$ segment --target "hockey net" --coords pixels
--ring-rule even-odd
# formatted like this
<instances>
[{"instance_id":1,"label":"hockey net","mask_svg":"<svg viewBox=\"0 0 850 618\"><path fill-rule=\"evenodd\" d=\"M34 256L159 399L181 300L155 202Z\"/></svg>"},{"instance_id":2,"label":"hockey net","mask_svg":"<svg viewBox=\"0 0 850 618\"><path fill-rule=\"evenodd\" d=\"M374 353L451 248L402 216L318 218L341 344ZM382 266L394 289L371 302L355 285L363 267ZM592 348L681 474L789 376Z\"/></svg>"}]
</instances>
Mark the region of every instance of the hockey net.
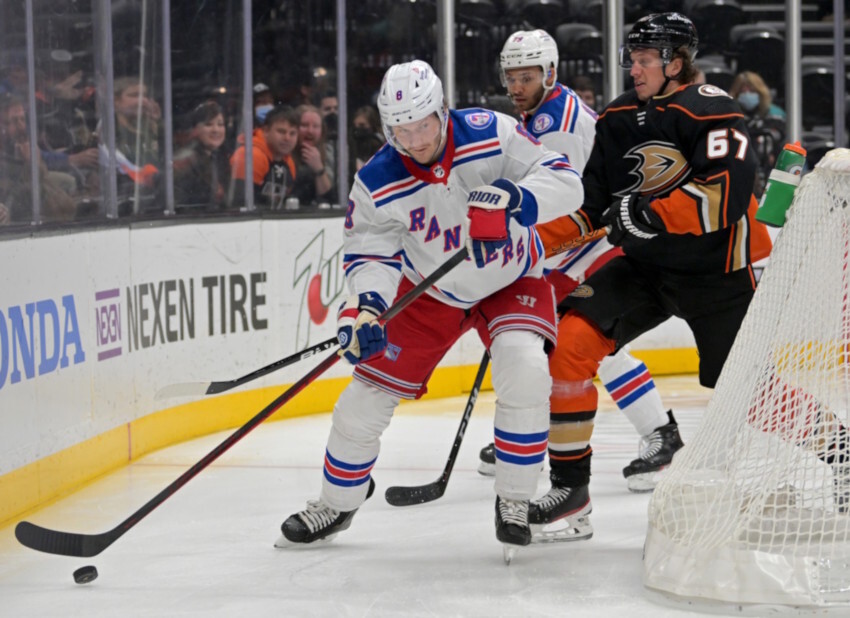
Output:
<instances>
[{"instance_id":1,"label":"hockey net","mask_svg":"<svg viewBox=\"0 0 850 618\"><path fill-rule=\"evenodd\" d=\"M679 453L651 499L644 557L644 585L675 601L733 604L738 609L768 605L780 608L826 608L850 605L850 447L846 427L850 427L850 244L850 150L836 148L802 180L749 309L697 433Z\"/></svg>"}]
</instances>

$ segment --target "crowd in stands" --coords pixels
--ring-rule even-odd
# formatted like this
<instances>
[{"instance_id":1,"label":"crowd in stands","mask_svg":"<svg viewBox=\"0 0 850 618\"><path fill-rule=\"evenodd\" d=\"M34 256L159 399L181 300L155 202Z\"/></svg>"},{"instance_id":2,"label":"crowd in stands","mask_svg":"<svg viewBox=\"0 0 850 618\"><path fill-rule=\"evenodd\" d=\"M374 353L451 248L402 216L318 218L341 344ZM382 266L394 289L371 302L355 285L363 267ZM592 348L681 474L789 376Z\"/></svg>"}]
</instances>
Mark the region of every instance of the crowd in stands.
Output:
<instances>
[{"instance_id":1,"label":"crowd in stands","mask_svg":"<svg viewBox=\"0 0 850 618\"><path fill-rule=\"evenodd\" d=\"M33 218L32 163L35 159L41 205L39 217L42 222L60 222L104 215L100 175L111 155L101 137L104 133L103 119L96 116L93 88L83 86L81 71L53 84L37 84L37 155L34 160L30 146L29 104L25 97L27 76L16 65L0 69L0 225L31 222ZM251 145L254 205L259 211L327 209L340 201L337 188L338 113L339 101L334 91L304 88L294 100L282 101L267 84L258 83L253 87L254 113ZM215 96L201 99L189 112L174 111L173 188L176 214L239 212L245 208L246 147L240 126L238 102ZM165 152L162 108L138 76L127 76L113 79L115 162L119 216L161 215L165 206ZM376 108L368 106L356 110L349 132L351 177L384 143Z\"/></svg>"},{"instance_id":2,"label":"crowd in stands","mask_svg":"<svg viewBox=\"0 0 850 618\"><path fill-rule=\"evenodd\" d=\"M15 55L0 47L0 225L32 221L32 178L37 176L41 198L40 221L61 221L103 217L108 211L101 197L105 187L101 174L113 156L117 173L118 216L161 216L165 208L167 153L173 154L174 205L177 215L237 212L245 208L245 153L240 91L200 87L172 107L172 147L166 150L162 92L148 87L157 80L148 74L119 75L133 64L131 55L118 64L113 82L115 153L108 151L97 99L100 86L88 72L71 68L47 73L37 67L35 78L36 150L31 149L26 54ZM346 196L339 194L338 161L341 134L348 146L348 187L357 171L385 142L376 108L370 102L389 63L434 53L433 32L415 44L399 33L435 19L424 3L399 4L372 0L352 8L348 64L357 67L349 77L348 127L339 126L339 101L327 69L317 69L315 60L281 68L276 45L311 46L332 67L334 29L305 8L293 8L286 23L275 8L254 16L303 33L309 27L310 37L279 37L272 28L258 35L255 57L254 112L252 138L254 202L260 212L297 208L308 212L345 202ZM741 106L762 164L754 191L758 197L785 141L783 24L784 6L763 2L698 3L691 0L666 0L661 7L638 0L623 4L626 23L649 10L680 10L694 18L700 33L699 80L726 90ZM507 30L544 27L556 38L561 54L560 76L596 112L604 107L601 3L490 0L457 5L458 52L466 60L493 61ZM483 106L519 117L493 73L472 62L458 62L457 107ZM831 19L832 2L816 2L803 6L803 60L809 62ZM831 106L803 101L804 140L816 130L827 136L832 128L812 119L813 110L829 116ZM815 85L831 82L831 73ZM817 88L803 87L806 94Z\"/></svg>"}]
</instances>

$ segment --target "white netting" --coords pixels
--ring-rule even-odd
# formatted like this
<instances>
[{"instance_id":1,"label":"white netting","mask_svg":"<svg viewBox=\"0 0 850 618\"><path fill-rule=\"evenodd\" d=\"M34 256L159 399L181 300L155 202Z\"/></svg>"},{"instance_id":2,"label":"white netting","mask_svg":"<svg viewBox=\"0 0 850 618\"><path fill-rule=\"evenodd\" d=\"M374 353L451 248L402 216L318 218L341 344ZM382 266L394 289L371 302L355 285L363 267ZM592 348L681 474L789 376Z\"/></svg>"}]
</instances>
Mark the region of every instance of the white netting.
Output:
<instances>
[{"instance_id":1,"label":"white netting","mask_svg":"<svg viewBox=\"0 0 850 618\"><path fill-rule=\"evenodd\" d=\"M682 599L803 607L850 606L850 511L850 451L845 426L850 426L850 273L847 266L850 248L850 150L837 149L803 179L701 424L696 436L678 453L665 479L657 486L650 505L643 580L648 588Z\"/></svg>"}]
</instances>

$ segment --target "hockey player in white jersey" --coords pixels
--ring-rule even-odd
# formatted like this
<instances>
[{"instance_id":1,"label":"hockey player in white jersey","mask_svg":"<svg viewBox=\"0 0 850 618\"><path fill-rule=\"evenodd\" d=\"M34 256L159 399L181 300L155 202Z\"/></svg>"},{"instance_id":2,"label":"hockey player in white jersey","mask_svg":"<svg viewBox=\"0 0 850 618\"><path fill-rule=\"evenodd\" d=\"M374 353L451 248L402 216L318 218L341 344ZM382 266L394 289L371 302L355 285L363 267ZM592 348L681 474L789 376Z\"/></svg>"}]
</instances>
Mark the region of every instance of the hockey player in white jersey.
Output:
<instances>
[{"instance_id":1,"label":"hockey player in white jersey","mask_svg":"<svg viewBox=\"0 0 850 618\"><path fill-rule=\"evenodd\" d=\"M551 384L546 351L556 339L554 294L544 277L541 244L533 226L539 210L551 210L556 203L575 210L584 200L580 177L564 156L548 150L510 117L484 109L447 110L441 82L427 62L415 61L390 67L379 90L378 106L388 143L356 174L344 222L345 273L350 296L340 309L337 331L343 355L355 365L352 381L337 401L327 446L320 498L282 524L283 539L291 543L310 543L348 528L354 514L373 489L370 473L379 453L379 440L401 398L414 399L425 393L427 380L442 357L465 331L475 328L491 354L493 386L498 398L493 433L505 447L495 468L496 537L506 545L506 560L514 547L532 542L527 511L546 452ZM459 265L384 327L375 317L466 244L474 257Z\"/></svg>"},{"instance_id":2,"label":"hockey player in white jersey","mask_svg":"<svg viewBox=\"0 0 850 618\"><path fill-rule=\"evenodd\" d=\"M555 40L544 30L514 32L507 38L500 55L500 77L512 101L522 114L522 126L551 150L565 154L575 169L582 171L592 149L597 115L570 89L557 81L558 52ZM665 412L653 381L645 364L635 358L625 348L604 359L598 370L599 377L614 400L642 437L639 456L623 470L631 491L649 491L654 488L656 472L669 464L674 453L682 444L672 412ZM591 509L587 484L589 473L578 476L561 470L561 463L586 458L589 466L589 438L594 418L584 415L579 418L561 409L559 395L564 386L559 378L556 350L550 364L553 381L549 451L552 491L531 506L531 523L545 523L558 518L575 518L571 539L589 538L592 532L587 515ZM623 252L602 239L546 260L545 266L559 301L572 291L594 270L607 260ZM493 444L481 450L479 472L490 474L501 452ZM539 209L538 222L543 223L570 212L565 204L555 204L556 210Z\"/></svg>"}]
</instances>

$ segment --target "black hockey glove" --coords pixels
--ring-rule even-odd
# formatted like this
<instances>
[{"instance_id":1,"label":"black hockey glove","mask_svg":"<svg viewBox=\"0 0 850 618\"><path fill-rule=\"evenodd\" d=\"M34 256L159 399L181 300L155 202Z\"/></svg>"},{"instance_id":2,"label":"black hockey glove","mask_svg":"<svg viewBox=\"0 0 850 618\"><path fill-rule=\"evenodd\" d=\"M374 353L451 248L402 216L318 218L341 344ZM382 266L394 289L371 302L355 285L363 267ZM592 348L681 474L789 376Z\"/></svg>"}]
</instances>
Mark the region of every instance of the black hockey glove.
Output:
<instances>
[{"instance_id":1,"label":"black hockey glove","mask_svg":"<svg viewBox=\"0 0 850 618\"><path fill-rule=\"evenodd\" d=\"M665 232L666 228L661 217L654 212L650 206L651 198L634 193L614 202L602 215L601 222L611 228L606 238L612 245L620 246L626 243L636 243L641 244L656 237L660 232Z\"/></svg>"}]
</instances>

